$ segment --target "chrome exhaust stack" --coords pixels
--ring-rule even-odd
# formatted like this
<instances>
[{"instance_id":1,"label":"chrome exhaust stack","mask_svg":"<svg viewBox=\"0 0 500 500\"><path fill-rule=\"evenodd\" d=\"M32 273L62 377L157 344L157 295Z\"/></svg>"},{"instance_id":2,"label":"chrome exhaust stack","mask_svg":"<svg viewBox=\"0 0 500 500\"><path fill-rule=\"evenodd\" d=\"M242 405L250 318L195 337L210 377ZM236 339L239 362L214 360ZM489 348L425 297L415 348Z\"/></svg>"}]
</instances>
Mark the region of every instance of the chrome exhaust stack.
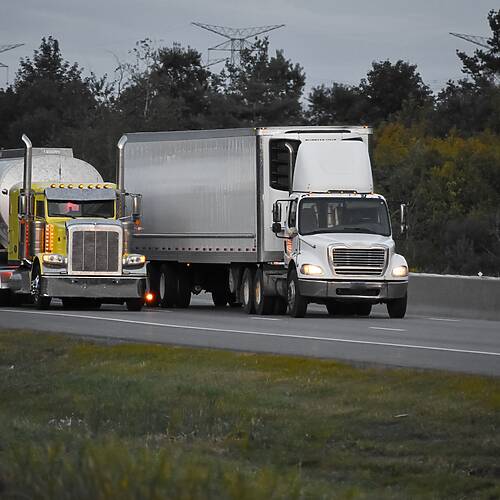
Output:
<instances>
[{"instance_id":1,"label":"chrome exhaust stack","mask_svg":"<svg viewBox=\"0 0 500 500\"><path fill-rule=\"evenodd\" d=\"M118 153L117 158L116 174L117 194L117 217L118 219L125 216L125 195L124 172L124 148L127 142L127 136L123 135L119 140L117 144Z\"/></svg>"},{"instance_id":2,"label":"chrome exhaust stack","mask_svg":"<svg viewBox=\"0 0 500 500\"><path fill-rule=\"evenodd\" d=\"M34 212L33 207L32 178L33 163L32 158L32 144L27 135L23 134L22 139L25 145L24 163L23 184L22 192L20 193L19 214L19 256L20 260L31 260L32 254L32 240L31 235L33 228Z\"/></svg>"}]
</instances>

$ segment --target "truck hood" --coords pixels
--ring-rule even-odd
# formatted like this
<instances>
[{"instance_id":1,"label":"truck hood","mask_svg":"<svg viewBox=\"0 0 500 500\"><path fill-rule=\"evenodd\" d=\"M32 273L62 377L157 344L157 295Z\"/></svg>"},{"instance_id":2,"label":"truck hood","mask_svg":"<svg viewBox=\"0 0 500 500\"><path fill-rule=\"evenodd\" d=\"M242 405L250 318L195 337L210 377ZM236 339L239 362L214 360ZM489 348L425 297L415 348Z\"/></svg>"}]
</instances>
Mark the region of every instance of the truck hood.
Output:
<instances>
[{"instance_id":1,"label":"truck hood","mask_svg":"<svg viewBox=\"0 0 500 500\"><path fill-rule=\"evenodd\" d=\"M121 222L113 219L100 219L84 218L79 219L75 219L66 221L66 226L69 228L74 226L83 225L99 225L112 226L116 226L120 227L122 225Z\"/></svg>"},{"instance_id":2,"label":"truck hood","mask_svg":"<svg viewBox=\"0 0 500 500\"><path fill-rule=\"evenodd\" d=\"M331 246L351 248L369 248L378 247L391 249L394 248L394 241L391 237L373 234L347 233L323 233L321 234L317 234L300 236L300 239L305 242L320 247L326 247Z\"/></svg>"}]
</instances>

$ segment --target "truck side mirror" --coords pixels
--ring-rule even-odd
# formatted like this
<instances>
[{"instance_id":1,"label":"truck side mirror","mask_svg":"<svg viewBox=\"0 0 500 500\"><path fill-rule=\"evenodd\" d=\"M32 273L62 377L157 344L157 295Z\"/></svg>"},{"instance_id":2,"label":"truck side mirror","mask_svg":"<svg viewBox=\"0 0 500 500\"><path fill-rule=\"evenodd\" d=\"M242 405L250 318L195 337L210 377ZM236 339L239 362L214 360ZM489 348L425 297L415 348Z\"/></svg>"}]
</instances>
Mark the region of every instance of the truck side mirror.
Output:
<instances>
[{"instance_id":1,"label":"truck side mirror","mask_svg":"<svg viewBox=\"0 0 500 500\"><path fill-rule=\"evenodd\" d=\"M273 222L272 227L272 229L273 233L277 234L282 232L283 229L280 222Z\"/></svg>"},{"instance_id":2,"label":"truck side mirror","mask_svg":"<svg viewBox=\"0 0 500 500\"><path fill-rule=\"evenodd\" d=\"M407 205L403 203L401 204L400 205L400 231L403 236L408 231L407 214Z\"/></svg>"},{"instance_id":3,"label":"truck side mirror","mask_svg":"<svg viewBox=\"0 0 500 500\"><path fill-rule=\"evenodd\" d=\"M273 221L273 230L275 233L274 228L274 223L280 223L281 223L281 217L282 213L281 205L279 201L276 201L273 205L272 219ZM280 228L281 226L281 224L280 224Z\"/></svg>"}]
</instances>

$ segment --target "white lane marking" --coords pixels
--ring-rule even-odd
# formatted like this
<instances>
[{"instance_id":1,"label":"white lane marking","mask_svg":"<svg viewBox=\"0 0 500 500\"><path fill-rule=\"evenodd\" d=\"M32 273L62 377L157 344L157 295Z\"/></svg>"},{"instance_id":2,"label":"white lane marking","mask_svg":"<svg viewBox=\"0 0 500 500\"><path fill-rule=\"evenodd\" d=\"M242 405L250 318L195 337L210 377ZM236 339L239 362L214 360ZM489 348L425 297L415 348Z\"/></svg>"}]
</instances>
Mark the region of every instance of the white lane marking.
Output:
<instances>
[{"instance_id":1,"label":"white lane marking","mask_svg":"<svg viewBox=\"0 0 500 500\"><path fill-rule=\"evenodd\" d=\"M315 340L319 341L343 343L380 346L423 350L469 354L500 356L500 352L478 351L452 348L418 345L370 341L325 337L309 336L294 334L289 334L228 329L161 323L105 317L73 314L22 310L16 310L2 309L2 312L7 312L21 314L28 314L65 317L115 322L130 324L136 324L146 326L163 327L177 329L182 329L200 331L207 331L225 333L243 334L259 336L300 339L301 340Z\"/></svg>"},{"instance_id":2,"label":"white lane marking","mask_svg":"<svg viewBox=\"0 0 500 500\"><path fill-rule=\"evenodd\" d=\"M430 317L426 318L426 319L434 321L438 321L453 322L459 322L462 320L457 319L443 318Z\"/></svg>"},{"instance_id":3,"label":"white lane marking","mask_svg":"<svg viewBox=\"0 0 500 500\"><path fill-rule=\"evenodd\" d=\"M396 328L382 327L377 327L371 326L370 329L379 330L394 331L401 332L405 332L408 330Z\"/></svg>"},{"instance_id":4,"label":"white lane marking","mask_svg":"<svg viewBox=\"0 0 500 500\"><path fill-rule=\"evenodd\" d=\"M249 319L256 320L273 321L281 321L280 319L276 318L257 317L252 317Z\"/></svg>"}]
</instances>

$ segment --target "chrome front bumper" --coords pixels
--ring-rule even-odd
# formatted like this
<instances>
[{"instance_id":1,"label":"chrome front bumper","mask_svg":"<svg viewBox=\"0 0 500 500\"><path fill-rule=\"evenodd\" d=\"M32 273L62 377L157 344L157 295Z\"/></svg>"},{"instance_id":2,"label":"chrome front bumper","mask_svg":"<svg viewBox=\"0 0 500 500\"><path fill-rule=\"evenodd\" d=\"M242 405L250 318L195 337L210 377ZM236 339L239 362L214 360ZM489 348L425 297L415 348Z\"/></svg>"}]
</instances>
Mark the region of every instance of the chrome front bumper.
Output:
<instances>
[{"instance_id":1,"label":"chrome front bumper","mask_svg":"<svg viewBox=\"0 0 500 500\"><path fill-rule=\"evenodd\" d=\"M326 299L337 299L341 301L361 300L375 303L403 297L407 293L408 281L353 281L345 282L341 281L313 280L299 280L299 289L302 296L311 298Z\"/></svg>"},{"instance_id":2,"label":"chrome front bumper","mask_svg":"<svg viewBox=\"0 0 500 500\"><path fill-rule=\"evenodd\" d=\"M41 292L43 296L47 296L60 298L69 297L94 298L115 298L122 299L139 298L144 296L146 289L146 277L79 277L43 276L41 279Z\"/></svg>"}]
</instances>

